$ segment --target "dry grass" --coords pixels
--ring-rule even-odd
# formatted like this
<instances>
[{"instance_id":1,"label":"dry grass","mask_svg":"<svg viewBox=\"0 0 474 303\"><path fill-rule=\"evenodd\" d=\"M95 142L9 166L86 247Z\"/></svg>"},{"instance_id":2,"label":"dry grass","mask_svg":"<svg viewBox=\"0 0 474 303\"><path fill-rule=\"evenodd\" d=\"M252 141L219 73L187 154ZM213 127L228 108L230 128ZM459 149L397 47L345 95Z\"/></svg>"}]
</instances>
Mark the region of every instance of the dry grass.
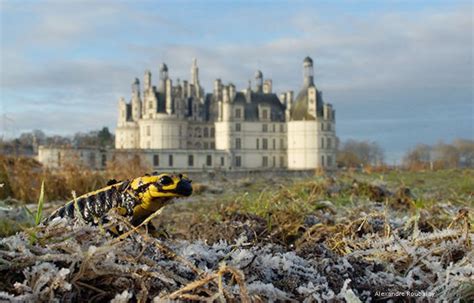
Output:
<instances>
[{"instance_id":1,"label":"dry grass","mask_svg":"<svg viewBox=\"0 0 474 303\"><path fill-rule=\"evenodd\" d=\"M29 158L0 156L0 181L3 185L0 195L0 199L10 198L25 203L33 203L37 200L43 179L45 182L45 199L48 201L62 201L72 199L71 192L75 191L78 195L92 191L105 185L109 179L123 180L135 176L139 176L152 171L147 164L141 163L139 157L132 157L126 161L120 161L120 159L110 162L105 171L95 171L73 163L65 164L61 170L55 170L44 168L40 163L33 159Z\"/></svg>"},{"instance_id":2,"label":"dry grass","mask_svg":"<svg viewBox=\"0 0 474 303\"><path fill-rule=\"evenodd\" d=\"M358 219L348 219L346 224L329 227L317 225L303 236L295 251L275 244L251 244L242 236L234 242L219 242L213 245L179 240L161 240L150 237L144 227L133 227L121 217L111 212L108 225L96 227L63 219L54 221L48 226L38 226L31 230L36 236L35 245L30 242L27 234L22 233L0 240L0 273L4 278L0 284L0 300L47 302L53 300L68 302L76 301L133 300L139 302L176 300L187 301L265 302L270 300L291 301L339 301L350 298L361 301L388 299L393 295L379 296L378 291L425 292L427 301L438 297L448 301L459 299L468 300L473 297L472 280L474 255L472 249L472 236L468 211L463 209L453 216L448 228L424 234L416 226L408 236L401 237L407 228L399 218L389 218L385 211L368 213L365 217L360 216L362 209L354 209L349 215ZM112 237L105 231L112 227L123 229L121 237ZM332 235L322 243L319 238L320 234ZM366 211L374 206L367 205Z\"/></svg>"},{"instance_id":3,"label":"dry grass","mask_svg":"<svg viewBox=\"0 0 474 303\"><path fill-rule=\"evenodd\" d=\"M140 302L165 300L223 302L314 301L379 301L400 299L395 293L417 292L426 294L420 300L470 301L474 296L474 268L472 212L474 171L451 171L406 173L389 171L380 173L346 173L329 177L321 172L313 177L300 179L280 178L268 176L235 180L199 180L198 193L187 202L177 203L156 214L153 220L170 231L172 239L158 239L148 236L145 227L133 228L125 218L112 213L106 226L89 226L79 222L55 221L48 226L39 226L0 240L0 273L4 278L0 283L0 300L48 302L54 300L69 302L76 301L104 301L125 302L129 300ZM114 162L106 172L79 171L72 167L59 172L39 170L30 175L18 168L34 167L35 162L14 162L15 171L3 170L2 176L7 174L9 187L37 201L42 178L46 177L45 189L47 198L67 190L86 191L92 186L98 187L110 177L121 179L132 175L140 175L149 168L131 160ZM25 190L20 181L37 180L36 192ZM106 230L113 227L122 229L121 237L112 237ZM227 188L222 194L217 188Z\"/></svg>"}]
</instances>

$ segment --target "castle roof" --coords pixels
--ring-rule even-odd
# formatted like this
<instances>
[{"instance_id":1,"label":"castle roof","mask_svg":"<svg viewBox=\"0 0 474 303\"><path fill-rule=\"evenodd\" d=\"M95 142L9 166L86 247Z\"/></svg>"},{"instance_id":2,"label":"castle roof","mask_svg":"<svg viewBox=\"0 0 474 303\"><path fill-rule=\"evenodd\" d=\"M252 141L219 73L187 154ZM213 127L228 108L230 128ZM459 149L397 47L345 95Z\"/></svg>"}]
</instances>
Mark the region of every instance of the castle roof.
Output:
<instances>
[{"instance_id":1,"label":"castle roof","mask_svg":"<svg viewBox=\"0 0 474 303\"><path fill-rule=\"evenodd\" d=\"M308 56L304 59L303 63L313 64L313 60Z\"/></svg>"},{"instance_id":2,"label":"castle roof","mask_svg":"<svg viewBox=\"0 0 474 303\"><path fill-rule=\"evenodd\" d=\"M240 104L244 106L245 117L245 121L259 121L258 112L258 106L260 105L269 106L271 110L271 121L284 121L285 117L285 107L280 101L277 95L272 93L266 93L251 92L251 102L247 102L245 93L237 92L234 98L233 102L236 104Z\"/></svg>"},{"instance_id":3,"label":"castle roof","mask_svg":"<svg viewBox=\"0 0 474 303\"><path fill-rule=\"evenodd\" d=\"M291 112L290 117L291 115L291 120L315 120L316 118L308 112L308 87L314 87L314 85L309 86L305 86L298 94L292 106ZM317 98L318 114L322 110L320 107L322 104L322 95L320 91L316 89Z\"/></svg>"}]
</instances>

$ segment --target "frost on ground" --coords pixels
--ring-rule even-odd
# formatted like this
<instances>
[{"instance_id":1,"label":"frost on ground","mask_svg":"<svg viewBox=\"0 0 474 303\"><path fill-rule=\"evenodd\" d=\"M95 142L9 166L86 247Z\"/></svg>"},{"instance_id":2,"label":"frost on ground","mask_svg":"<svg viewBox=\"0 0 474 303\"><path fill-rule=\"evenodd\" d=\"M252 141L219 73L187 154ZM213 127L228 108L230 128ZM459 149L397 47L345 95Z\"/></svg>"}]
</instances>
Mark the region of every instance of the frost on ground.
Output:
<instances>
[{"instance_id":1,"label":"frost on ground","mask_svg":"<svg viewBox=\"0 0 474 303\"><path fill-rule=\"evenodd\" d=\"M244 235L232 243L222 241L209 245L202 241L162 240L152 238L142 229L134 231L118 218L114 218L105 226L95 227L76 222L72 224L64 219L54 220L51 225L31 230L32 234L22 233L0 240L0 301L33 302L110 301L114 302L175 300L180 301L195 300L249 302L286 301L321 302L333 301L362 302L386 300L408 292L417 299L423 301L469 299L473 297L474 255L471 246L473 235L470 230L467 211L461 211L448 228L427 233L419 232L416 219L407 236L407 223L400 219L383 217L383 213L369 214L356 220L344 230L335 231L328 241L319 241L315 235L316 229L308 232L302 244L290 249L273 243L250 243ZM106 231L111 225L118 225L126 231L121 237L113 237Z\"/></svg>"}]
</instances>

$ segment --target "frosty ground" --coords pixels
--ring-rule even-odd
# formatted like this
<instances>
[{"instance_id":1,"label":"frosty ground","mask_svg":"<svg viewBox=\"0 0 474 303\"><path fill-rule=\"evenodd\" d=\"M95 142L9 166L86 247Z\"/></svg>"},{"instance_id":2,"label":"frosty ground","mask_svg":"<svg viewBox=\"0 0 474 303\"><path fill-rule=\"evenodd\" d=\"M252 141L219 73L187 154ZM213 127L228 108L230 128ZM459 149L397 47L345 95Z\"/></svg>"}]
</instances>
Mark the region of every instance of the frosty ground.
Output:
<instances>
[{"instance_id":1,"label":"frosty ground","mask_svg":"<svg viewBox=\"0 0 474 303\"><path fill-rule=\"evenodd\" d=\"M0 301L104 301L125 302L129 300L143 302L151 300L256 302L277 301L299 301L314 302L339 301L356 302L396 300L401 301L471 300L474 295L472 239L472 221L469 213L472 208L474 181L474 171L412 173L397 172L379 173L340 173L336 175L318 175L296 178L285 176L253 176L237 179L216 175L196 186L196 195L187 200L178 202L155 215L153 222L166 230L169 236L157 239L149 236L144 228L134 229L120 217L112 213L109 226L93 227L80 222L57 221L48 226L38 226L0 240L0 273L4 278L0 283ZM125 232L119 239L106 232L112 225L120 225Z\"/></svg>"}]
</instances>

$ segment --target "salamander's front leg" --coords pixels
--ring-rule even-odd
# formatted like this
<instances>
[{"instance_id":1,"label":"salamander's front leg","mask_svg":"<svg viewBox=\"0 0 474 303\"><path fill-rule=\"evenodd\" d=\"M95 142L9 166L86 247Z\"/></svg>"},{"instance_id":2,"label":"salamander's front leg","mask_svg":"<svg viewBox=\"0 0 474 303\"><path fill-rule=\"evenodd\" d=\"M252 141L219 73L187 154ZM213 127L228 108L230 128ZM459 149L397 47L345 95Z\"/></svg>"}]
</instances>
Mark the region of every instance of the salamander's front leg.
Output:
<instances>
[{"instance_id":1,"label":"salamander's front leg","mask_svg":"<svg viewBox=\"0 0 474 303\"><path fill-rule=\"evenodd\" d=\"M147 225L148 232L152 237L156 238L165 239L169 239L170 237L170 236L166 230L166 229L162 227L158 227L154 226L150 221Z\"/></svg>"},{"instance_id":2,"label":"salamander's front leg","mask_svg":"<svg viewBox=\"0 0 474 303\"><path fill-rule=\"evenodd\" d=\"M126 216L127 214L127 209L123 207L116 207L109 210L108 214L114 213L119 216ZM123 232L118 228L119 226L118 225L114 225L107 228L107 229L111 234L115 236L119 236ZM110 215L105 215L99 219L99 226L103 226L110 222Z\"/></svg>"}]
</instances>

